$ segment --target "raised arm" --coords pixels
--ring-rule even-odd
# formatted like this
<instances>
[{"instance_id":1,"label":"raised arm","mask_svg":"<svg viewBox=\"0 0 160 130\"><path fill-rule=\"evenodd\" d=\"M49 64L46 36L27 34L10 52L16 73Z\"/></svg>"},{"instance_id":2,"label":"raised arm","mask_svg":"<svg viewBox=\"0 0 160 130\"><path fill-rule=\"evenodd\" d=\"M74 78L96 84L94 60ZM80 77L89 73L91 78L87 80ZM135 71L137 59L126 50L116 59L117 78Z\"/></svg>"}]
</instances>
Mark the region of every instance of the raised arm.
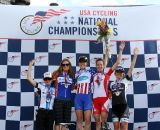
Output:
<instances>
[{"instance_id":1,"label":"raised arm","mask_svg":"<svg viewBox=\"0 0 160 130\"><path fill-rule=\"evenodd\" d=\"M31 83L33 87L36 87L36 82L37 81L33 80L32 76L32 72L30 71L32 71L32 67L35 62L35 60L31 60L29 63L27 74L27 80Z\"/></svg>"},{"instance_id":2,"label":"raised arm","mask_svg":"<svg viewBox=\"0 0 160 130\"><path fill-rule=\"evenodd\" d=\"M122 55L123 49L124 51L125 43L123 42L122 41L119 47L119 54L116 62L112 67L113 72L114 71L120 63L121 61Z\"/></svg>"},{"instance_id":3,"label":"raised arm","mask_svg":"<svg viewBox=\"0 0 160 130\"><path fill-rule=\"evenodd\" d=\"M140 49L136 48L134 50L134 56L130 67L128 71L128 76L131 77L133 69L135 66L137 58L138 52L139 54L139 50Z\"/></svg>"},{"instance_id":4,"label":"raised arm","mask_svg":"<svg viewBox=\"0 0 160 130\"><path fill-rule=\"evenodd\" d=\"M104 63L105 68L106 67L108 63L109 56L107 55L109 55L108 51L109 51L107 47L107 44L105 50ZM108 42L109 42L109 41L108 40ZM109 44L108 43L108 45L109 45Z\"/></svg>"}]
</instances>

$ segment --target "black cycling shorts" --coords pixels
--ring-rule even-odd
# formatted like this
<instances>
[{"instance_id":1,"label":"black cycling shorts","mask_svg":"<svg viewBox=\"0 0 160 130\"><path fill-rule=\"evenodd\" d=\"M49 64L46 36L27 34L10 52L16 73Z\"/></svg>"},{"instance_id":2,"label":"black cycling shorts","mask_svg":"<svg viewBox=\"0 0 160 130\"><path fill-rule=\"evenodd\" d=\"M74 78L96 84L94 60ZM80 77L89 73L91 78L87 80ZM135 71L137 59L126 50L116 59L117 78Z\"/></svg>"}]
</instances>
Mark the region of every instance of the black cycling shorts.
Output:
<instances>
[{"instance_id":1,"label":"black cycling shorts","mask_svg":"<svg viewBox=\"0 0 160 130\"><path fill-rule=\"evenodd\" d=\"M60 100L56 99L54 104L55 118L55 124L58 125L60 123L70 123L71 121L71 111L72 105L71 104L71 100Z\"/></svg>"}]
</instances>

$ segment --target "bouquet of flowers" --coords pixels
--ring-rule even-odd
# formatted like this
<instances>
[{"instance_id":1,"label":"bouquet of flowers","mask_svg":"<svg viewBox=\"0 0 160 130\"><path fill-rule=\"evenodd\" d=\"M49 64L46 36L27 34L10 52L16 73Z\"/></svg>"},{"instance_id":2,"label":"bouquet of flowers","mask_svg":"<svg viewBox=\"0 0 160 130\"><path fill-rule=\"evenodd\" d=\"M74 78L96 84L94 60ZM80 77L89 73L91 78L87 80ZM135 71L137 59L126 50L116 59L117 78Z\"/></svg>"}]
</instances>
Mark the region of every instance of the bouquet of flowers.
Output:
<instances>
[{"instance_id":1,"label":"bouquet of flowers","mask_svg":"<svg viewBox=\"0 0 160 130\"><path fill-rule=\"evenodd\" d=\"M108 57L110 58L111 57L109 47L109 40L112 33L112 29L107 25L104 19L102 21L98 21L97 23L98 29L98 36L97 41L100 42L104 42L106 46L106 50L108 53Z\"/></svg>"}]
</instances>

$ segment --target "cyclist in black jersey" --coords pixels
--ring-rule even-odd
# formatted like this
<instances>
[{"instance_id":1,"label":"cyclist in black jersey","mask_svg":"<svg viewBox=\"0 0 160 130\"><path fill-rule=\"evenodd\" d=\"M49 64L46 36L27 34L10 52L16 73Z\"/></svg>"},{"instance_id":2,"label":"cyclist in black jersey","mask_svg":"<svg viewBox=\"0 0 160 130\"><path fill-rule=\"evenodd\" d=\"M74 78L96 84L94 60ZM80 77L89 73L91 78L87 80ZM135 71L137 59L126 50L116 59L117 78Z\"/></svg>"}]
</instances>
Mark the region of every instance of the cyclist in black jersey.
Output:
<instances>
[{"instance_id":1,"label":"cyclist in black jersey","mask_svg":"<svg viewBox=\"0 0 160 130\"><path fill-rule=\"evenodd\" d=\"M128 130L129 114L129 108L127 104L126 94L126 90L128 86L129 81L132 74L132 72L136 62L138 53L139 52L138 48L135 48L134 51L134 55L133 60L129 69L127 75L125 75L125 72L123 67L119 66L116 68L115 73L116 80L115 81L111 83L109 88L112 94L112 117L114 128L114 130Z\"/></svg>"}]
</instances>

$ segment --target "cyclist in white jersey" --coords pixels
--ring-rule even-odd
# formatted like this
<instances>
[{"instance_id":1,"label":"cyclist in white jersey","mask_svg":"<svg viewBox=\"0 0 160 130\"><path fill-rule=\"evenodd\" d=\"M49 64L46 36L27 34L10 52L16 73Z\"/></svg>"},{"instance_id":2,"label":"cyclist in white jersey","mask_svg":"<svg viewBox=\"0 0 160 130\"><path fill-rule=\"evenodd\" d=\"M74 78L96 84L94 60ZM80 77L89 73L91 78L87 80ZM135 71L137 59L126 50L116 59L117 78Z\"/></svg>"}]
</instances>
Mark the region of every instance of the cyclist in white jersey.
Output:
<instances>
[{"instance_id":1,"label":"cyclist in white jersey","mask_svg":"<svg viewBox=\"0 0 160 130\"><path fill-rule=\"evenodd\" d=\"M109 109L105 108L104 103L108 100L109 94L108 87L108 83L111 75L115 69L120 63L123 50L125 46L126 45L122 42L119 47L119 54L117 60L113 66L106 72L104 72L105 67L106 67L108 62L107 57L107 52L104 59L100 58L99 57L96 61L96 67L97 71L95 75L94 73L93 80L93 113L96 123L96 130L99 130L103 128L106 130L110 129L105 127L108 127L107 122L108 115ZM103 127L100 126L102 125Z\"/></svg>"},{"instance_id":2,"label":"cyclist in white jersey","mask_svg":"<svg viewBox=\"0 0 160 130\"><path fill-rule=\"evenodd\" d=\"M125 72L123 67L119 66L116 68L115 73L116 80L110 84L110 88L112 95L112 117L114 128L114 130L128 130L129 113L129 109L127 103L126 94L126 90L128 86L129 81L132 74L133 69L135 65L137 57L139 51L138 48L135 48L134 51L134 55L133 60L126 76L124 72Z\"/></svg>"},{"instance_id":3,"label":"cyclist in white jersey","mask_svg":"<svg viewBox=\"0 0 160 130\"><path fill-rule=\"evenodd\" d=\"M29 63L29 69L28 67L27 77L28 81L32 84L33 87L40 89L41 93L40 94L40 103L39 108L37 112L35 126L36 124L36 130L53 130L53 123L54 119L53 112L53 106L54 102L55 94L54 82L52 82L52 73L48 72L45 72L43 76L43 83L37 83L32 77L32 66L35 62L35 60L31 60Z\"/></svg>"}]
</instances>

